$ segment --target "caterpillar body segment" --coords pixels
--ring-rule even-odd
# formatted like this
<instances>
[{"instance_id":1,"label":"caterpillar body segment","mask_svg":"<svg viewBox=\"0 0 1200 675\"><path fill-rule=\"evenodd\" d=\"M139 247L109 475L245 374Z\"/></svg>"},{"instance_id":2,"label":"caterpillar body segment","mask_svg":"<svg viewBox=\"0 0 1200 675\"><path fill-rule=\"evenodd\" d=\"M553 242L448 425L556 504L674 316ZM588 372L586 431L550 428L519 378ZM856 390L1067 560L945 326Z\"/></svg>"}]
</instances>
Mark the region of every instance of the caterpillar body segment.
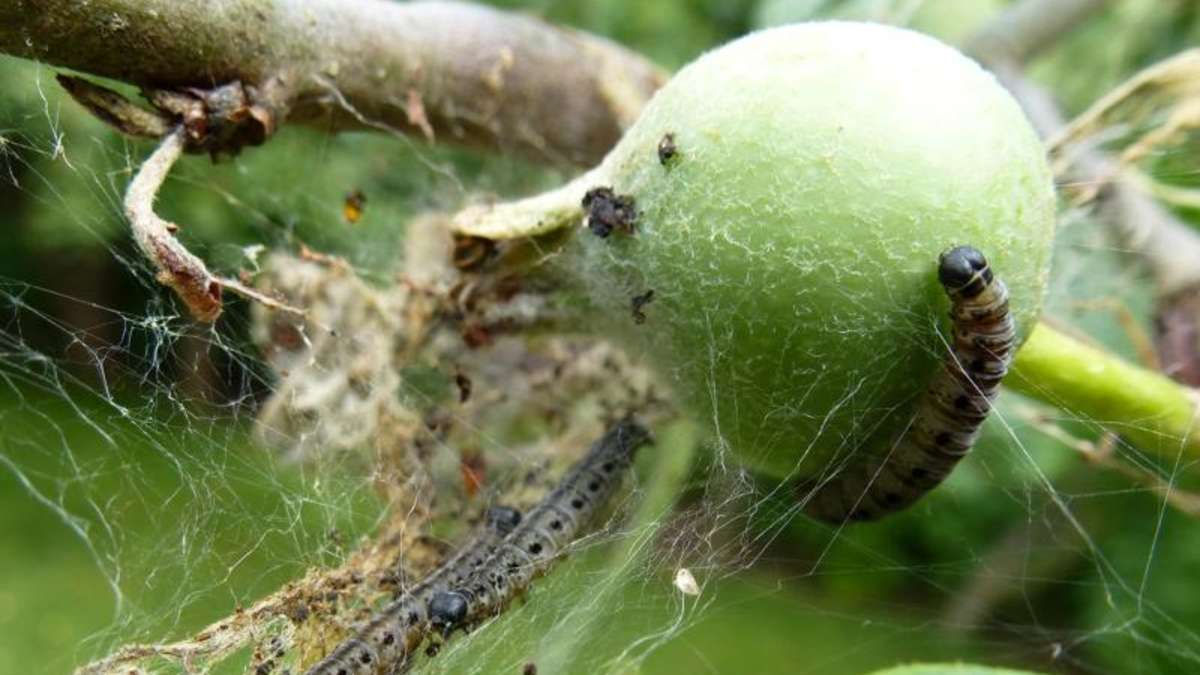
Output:
<instances>
[{"instance_id":1,"label":"caterpillar body segment","mask_svg":"<svg viewBox=\"0 0 1200 675\"><path fill-rule=\"evenodd\" d=\"M625 421L608 431L547 497L529 512L523 522L510 533L487 561L475 568L462 584L431 595L428 611L431 628L445 637L457 629L466 629L500 612L515 598L524 593L533 580L544 573L618 489L638 447L650 440L648 432L636 423Z\"/></svg>"},{"instance_id":2,"label":"caterpillar body segment","mask_svg":"<svg viewBox=\"0 0 1200 675\"><path fill-rule=\"evenodd\" d=\"M893 447L846 468L821 483L800 486L798 496L806 501L805 510L812 517L829 522L873 520L908 507L941 483L973 446L1011 363L1016 337L1006 285L996 277L982 253L968 245L948 250L940 256L938 277L951 302L950 316L952 328L950 349L919 402L911 425Z\"/></svg>"},{"instance_id":3,"label":"caterpillar body segment","mask_svg":"<svg viewBox=\"0 0 1200 675\"><path fill-rule=\"evenodd\" d=\"M508 507L499 506L489 508L485 513L484 527L480 534L465 545L446 564L438 568L430 577L426 585L431 592L460 583L473 570L485 561L499 546L506 536L518 526L523 516L520 511Z\"/></svg>"},{"instance_id":4,"label":"caterpillar body segment","mask_svg":"<svg viewBox=\"0 0 1200 675\"><path fill-rule=\"evenodd\" d=\"M402 665L428 635L428 600L437 592L462 582L470 572L493 554L507 535L511 533L521 521L521 513L515 509L498 506L488 509L480 532L451 558L411 589L384 607L351 637L342 642L324 659L306 671L306 675L365 675L378 672L390 672Z\"/></svg>"}]
</instances>

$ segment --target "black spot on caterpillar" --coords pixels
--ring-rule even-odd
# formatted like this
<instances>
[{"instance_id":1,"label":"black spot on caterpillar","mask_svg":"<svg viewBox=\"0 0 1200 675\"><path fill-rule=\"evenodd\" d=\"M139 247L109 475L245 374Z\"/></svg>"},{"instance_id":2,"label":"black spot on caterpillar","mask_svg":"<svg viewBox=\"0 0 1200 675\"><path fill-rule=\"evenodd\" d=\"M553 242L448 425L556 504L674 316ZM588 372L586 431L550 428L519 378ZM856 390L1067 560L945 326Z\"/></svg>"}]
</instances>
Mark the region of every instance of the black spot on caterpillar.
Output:
<instances>
[{"instance_id":1,"label":"black spot on caterpillar","mask_svg":"<svg viewBox=\"0 0 1200 675\"><path fill-rule=\"evenodd\" d=\"M921 399L910 427L890 452L846 468L823 483L800 485L799 498L806 499L805 512L818 519L831 522L872 520L909 507L944 480L975 443L1011 361L1015 340L1015 327L1009 312L1009 296L1005 284L995 277L983 254L970 246L959 246L943 253L939 260L938 278L951 301L952 340L950 350Z\"/></svg>"},{"instance_id":2,"label":"black spot on caterpillar","mask_svg":"<svg viewBox=\"0 0 1200 675\"><path fill-rule=\"evenodd\" d=\"M378 672L389 672L399 667L425 638L429 627L426 609L429 600L435 593L462 583L473 570L492 555L506 536L516 529L522 518L520 512L511 508L499 506L487 509L482 530L456 554L406 593L384 607L361 629L340 644L324 659L306 671L306 675L361 675Z\"/></svg>"},{"instance_id":3,"label":"black spot on caterpillar","mask_svg":"<svg viewBox=\"0 0 1200 675\"><path fill-rule=\"evenodd\" d=\"M474 569L463 582L431 596L428 611L432 629L445 637L457 629L465 629L501 612L513 598L524 592L532 581L546 572L559 554L574 540L584 525L617 490L637 448L649 440L649 433L635 422L623 421L611 429L593 445L588 454L570 470L557 487L530 512L525 520L509 534L490 557Z\"/></svg>"}]
</instances>

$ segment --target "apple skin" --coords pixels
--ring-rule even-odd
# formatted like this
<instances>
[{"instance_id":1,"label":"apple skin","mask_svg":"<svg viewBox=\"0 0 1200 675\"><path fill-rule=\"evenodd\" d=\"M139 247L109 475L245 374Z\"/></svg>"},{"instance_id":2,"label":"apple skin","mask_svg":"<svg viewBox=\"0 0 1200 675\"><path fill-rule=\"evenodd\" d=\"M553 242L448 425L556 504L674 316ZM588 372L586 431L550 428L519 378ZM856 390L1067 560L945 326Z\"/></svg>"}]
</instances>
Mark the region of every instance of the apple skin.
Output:
<instances>
[{"instance_id":1,"label":"apple skin","mask_svg":"<svg viewBox=\"0 0 1200 675\"><path fill-rule=\"evenodd\" d=\"M553 261L583 284L589 328L614 337L659 370L726 449L744 464L776 477L809 478L853 454L886 452L911 419L913 405L944 356L948 301L936 278L938 254L954 245L969 244L983 251L1011 291L1011 305L1022 341L1036 321L1048 279L1057 202L1043 146L1015 100L990 74L964 55L926 35L878 24L823 22L791 25L753 33L699 57L669 81L589 180L634 203L638 215L631 234L617 230L603 238L582 230ZM654 296L637 311L645 320L633 321L630 302L651 289Z\"/></svg>"}]
</instances>

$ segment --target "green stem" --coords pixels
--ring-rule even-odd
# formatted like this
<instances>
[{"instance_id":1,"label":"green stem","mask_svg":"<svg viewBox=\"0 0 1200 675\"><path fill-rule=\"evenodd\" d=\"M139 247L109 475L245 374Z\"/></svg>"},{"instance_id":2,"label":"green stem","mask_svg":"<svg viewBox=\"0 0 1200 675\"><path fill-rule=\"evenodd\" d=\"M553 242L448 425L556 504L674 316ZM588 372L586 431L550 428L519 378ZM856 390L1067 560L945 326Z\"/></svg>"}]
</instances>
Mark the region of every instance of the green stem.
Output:
<instances>
[{"instance_id":1,"label":"green stem","mask_svg":"<svg viewBox=\"0 0 1200 675\"><path fill-rule=\"evenodd\" d=\"M1179 384L1160 373L1143 368L1063 333L1044 323L1035 327L1026 343L1016 355L1013 371L1005 381L1006 385L1021 393L1105 426L1145 450L1171 455L1183 452L1191 456L1200 456L1200 398L1197 391Z\"/></svg>"}]
</instances>

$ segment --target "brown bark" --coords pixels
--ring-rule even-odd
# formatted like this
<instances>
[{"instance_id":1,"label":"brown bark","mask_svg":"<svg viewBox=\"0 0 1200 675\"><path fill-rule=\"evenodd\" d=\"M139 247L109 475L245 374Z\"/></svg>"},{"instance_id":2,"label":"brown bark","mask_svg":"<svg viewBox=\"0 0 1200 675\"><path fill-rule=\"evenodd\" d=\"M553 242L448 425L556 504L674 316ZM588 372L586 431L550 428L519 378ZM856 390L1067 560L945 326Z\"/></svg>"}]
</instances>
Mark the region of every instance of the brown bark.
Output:
<instances>
[{"instance_id":1,"label":"brown bark","mask_svg":"<svg viewBox=\"0 0 1200 675\"><path fill-rule=\"evenodd\" d=\"M330 130L380 128L523 155L547 162L591 165L603 157L665 78L664 72L641 57L609 41L521 16L470 4L443 2L395 3L378 0L205 0L11 0L0 4L0 51L154 89L210 88L236 81L244 83L256 103L281 117Z\"/></svg>"}]
</instances>

